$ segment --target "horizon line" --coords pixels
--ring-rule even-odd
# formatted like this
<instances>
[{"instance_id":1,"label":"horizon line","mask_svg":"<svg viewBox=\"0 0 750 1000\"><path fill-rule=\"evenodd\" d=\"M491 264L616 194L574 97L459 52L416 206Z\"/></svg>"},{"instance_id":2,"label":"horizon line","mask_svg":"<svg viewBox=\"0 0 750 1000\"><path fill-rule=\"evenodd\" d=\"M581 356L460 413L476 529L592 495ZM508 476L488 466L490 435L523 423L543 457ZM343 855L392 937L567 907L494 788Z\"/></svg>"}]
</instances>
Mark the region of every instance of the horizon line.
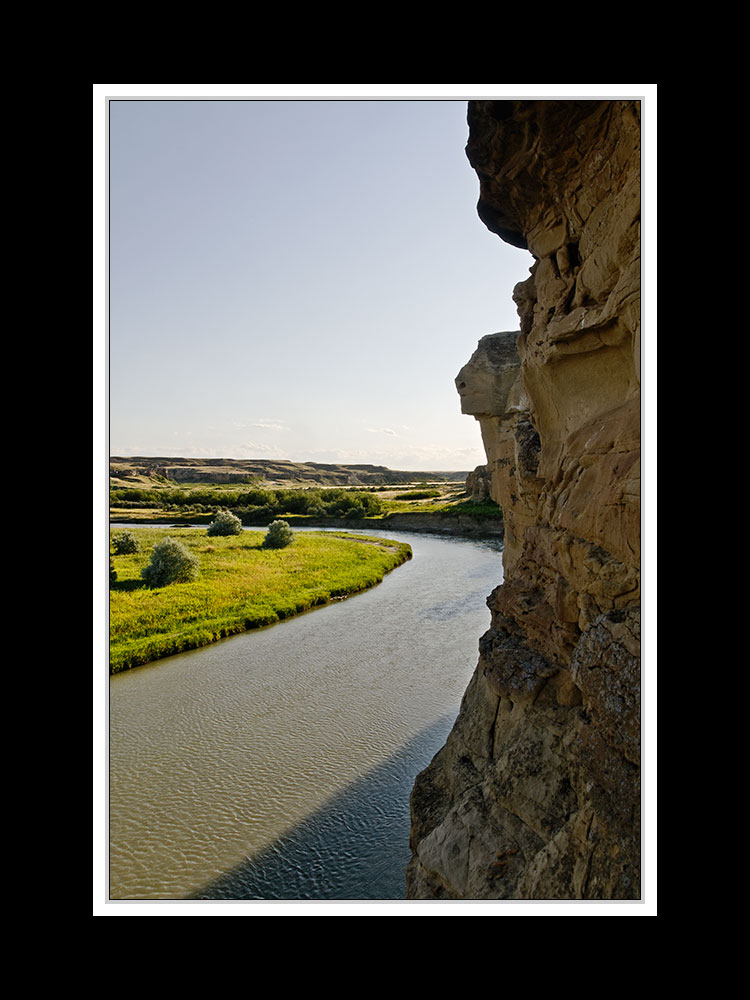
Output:
<instances>
[{"instance_id":1,"label":"horizon line","mask_svg":"<svg viewBox=\"0 0 750 1000\"><path fill-rule=\"evenodd\" d=\"M447 469L432 468L427 470L400 469L373 462L321 462L313 460L295 460L283 458L237 458L206 456L153 455L117 455L111 454L108 461L163 461L191 463L202 462L214 464L223 462L228 463L252 463L264 465L275 464L285 464L295 466L303 465L327 468L365 468L384 469L395 472L457 472L472 471L461 468Z\"/></svg>"}]
</instances>

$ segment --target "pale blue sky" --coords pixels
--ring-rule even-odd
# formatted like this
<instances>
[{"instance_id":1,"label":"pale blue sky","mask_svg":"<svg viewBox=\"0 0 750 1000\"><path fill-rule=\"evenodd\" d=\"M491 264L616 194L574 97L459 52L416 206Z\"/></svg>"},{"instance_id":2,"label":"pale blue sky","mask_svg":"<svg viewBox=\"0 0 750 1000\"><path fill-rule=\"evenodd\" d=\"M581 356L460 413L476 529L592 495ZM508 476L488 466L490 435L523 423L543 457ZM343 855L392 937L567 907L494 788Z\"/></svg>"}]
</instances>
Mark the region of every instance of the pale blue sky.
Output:
<instances>
[{"instance_id":1,"label":"pale blue sky","mask_svg":"<svg viewBox=\"0 0 750 1000\"><path fill-rule=\"evenodd\" d=\"M453 380L483 335L518 327L512 287L527 277L532 258L489 233L477 217L478 180L463 152L468 135L465 100L122 100L110 103L110 258L109 419L110 453L363 462L417 470L471 469L485 460L477 422L462 414Z\"/></svg>"}]
</instances>

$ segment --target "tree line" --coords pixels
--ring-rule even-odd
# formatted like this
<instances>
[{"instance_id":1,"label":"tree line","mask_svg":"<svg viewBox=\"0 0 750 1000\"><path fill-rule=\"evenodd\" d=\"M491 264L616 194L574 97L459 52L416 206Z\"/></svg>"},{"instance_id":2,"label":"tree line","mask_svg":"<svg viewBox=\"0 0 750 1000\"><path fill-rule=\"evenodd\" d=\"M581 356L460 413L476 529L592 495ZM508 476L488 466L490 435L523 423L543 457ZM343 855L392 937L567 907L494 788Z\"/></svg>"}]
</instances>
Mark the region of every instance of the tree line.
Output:
<instances>
[{"instance_id":1,"label":"tree line","mask_svg":"<svg viewBox=\"0 0 750 1000\"><path fill-rule=\"evenodd\" d=\"M271 489L257 487L236 491L202 488L192 490L126 487L110 490L110 506L131 508L140 507L210 513L218 509L230 509L244 521L284 514L301 514L333 517L376 516L385 511L383 500L371 492L346 490L341 488Z\"/></svg>"}]
</instances>

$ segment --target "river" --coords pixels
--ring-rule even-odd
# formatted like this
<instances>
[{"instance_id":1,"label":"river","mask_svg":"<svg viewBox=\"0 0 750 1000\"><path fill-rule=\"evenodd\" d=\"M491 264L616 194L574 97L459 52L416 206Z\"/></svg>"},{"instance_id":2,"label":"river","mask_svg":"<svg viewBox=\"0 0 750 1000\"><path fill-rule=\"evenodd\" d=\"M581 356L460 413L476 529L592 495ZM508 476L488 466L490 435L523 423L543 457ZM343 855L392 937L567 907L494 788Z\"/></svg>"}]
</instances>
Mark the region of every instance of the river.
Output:
<instances>
[{"instance_id":1,"label":"river","mask_svg":"<svg viewBox=\"0 0 750 1000\"><path fill-rule=\"evenodd\" d=\"M490 624L485 599L503 576L499 541L373 531L411 544L415 556L371 590L268 628L250 632L111 677L109 691L109 893L113 900L402 900L405 894L404 870L409 858L409 794L415 777L444 743L477 660L477 640Z\"/></svg>"}]
</instances>

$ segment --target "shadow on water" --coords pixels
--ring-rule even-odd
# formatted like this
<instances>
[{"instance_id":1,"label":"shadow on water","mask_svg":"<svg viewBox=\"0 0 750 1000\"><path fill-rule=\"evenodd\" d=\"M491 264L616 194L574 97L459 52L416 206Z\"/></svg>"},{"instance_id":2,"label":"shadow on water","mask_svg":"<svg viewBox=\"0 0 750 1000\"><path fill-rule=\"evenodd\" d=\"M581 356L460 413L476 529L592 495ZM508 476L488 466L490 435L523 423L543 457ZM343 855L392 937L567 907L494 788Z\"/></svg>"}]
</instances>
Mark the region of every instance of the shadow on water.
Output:
<instances>
[{"instance_id":1,"label":"shadow on water","mask_svg":"<svg viewBox=\"0 0 750 1000\"><path fill-rule=\"evenodd\" d=\"M269 847L189 897L194 900L405 900L405 869L410 859L409 840L410 825L409 796L417 773L425 767L444 743L453 724L454 716L448 714L420 733L402 747L388 760L335 796L323 807Z\"/></svg>"}]
</instances>

